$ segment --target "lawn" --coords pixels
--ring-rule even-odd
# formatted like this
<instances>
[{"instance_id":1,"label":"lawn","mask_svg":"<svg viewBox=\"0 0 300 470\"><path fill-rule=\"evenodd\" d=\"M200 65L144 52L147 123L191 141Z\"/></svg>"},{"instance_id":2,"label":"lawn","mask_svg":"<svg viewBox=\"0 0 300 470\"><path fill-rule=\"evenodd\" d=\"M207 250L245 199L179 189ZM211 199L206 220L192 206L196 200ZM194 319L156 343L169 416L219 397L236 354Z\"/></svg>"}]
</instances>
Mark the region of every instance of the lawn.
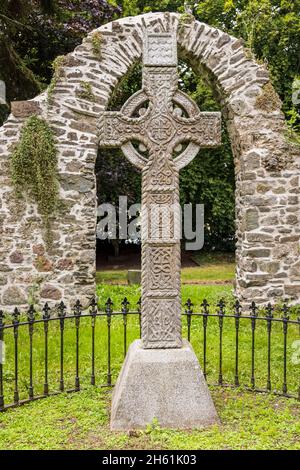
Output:
<instances>
[{"instance_id":1,"label":"lawn","mask_svg":"<svg viewBox=\"0 0 300 470\"><path fill-rule=\"evenodd\" d=\"M203 430L181 431L160 429L155 423L143 432L125 433L111 433L109 427L109 410L111 395L109 390L90 387L81 393L65 394L27 405L22 408L9 411L0 416L0 449L114 449L227 449L300 449L300 421L299 404L294 400L259 394L248 393L230 389L211 388L212 396L222 422L221 426L214 426Z\"/></svg>"},{"instance_id":2,"label":"lawn","mask_svg":"<svg viewBox=\"0 0 300 470\"><path fill-rule=\"evenodd\" d=\"M222 421L222 425L203 430L185 432L160 429L157 425L150 426L143 432L132 435L110 432L108 423L111 389L99 387L107 382L107 355L108 351L107 320L105 316L96 320L96 342L95 359L96 387L90 387L91 365L91 318L82 318L80 326L80 378L82 389L80 393L62 394L32 403L0 414L0 449L157 449L282 449L286 448L300 449L299 434L299 401L271 395L250 393L243 387L236 389L215 387L219 372L219 327L218 318L209 318L207 333L207 376L213 397ZM204 277L207 283L202 285L186 284L182 285L182 300L192 299L195 311L199 311L203 299L207 298L213 307L221 297L228 303L227 314L233 302L232 285L228 283L216 284L208 279L210 269L215 272L214 281L222 263L227 264L223 261L201 259L199 267L186 269L206 269L208 273ZM125 296L129 299L131 309L135 311L140 295L140 286L114 285L105 282L97 286L100 310L104 310L106 298L111 297L114 303L113 310L118 311ZM233 383L235 370L235 334L234 319L225 318L223 332L223 374L225 383ZM255 376L257 388L265 388L267 380L267 333L266 322L256 324ZM282 390L283 372L283 339L281 323L273 323L271 351L272 389ZM124 328L122 316L112 317L111 334L111 363L112 383L116 381L124 356ZM243 319L240 326L240 384L250 386L251 364L251 322ZM58 390L60 366L59 326L56 321L49 325L49 381L51 393ZM44 336L43 325L35 325L33 347L34 367L33 374L35 395L43 392L44 373ZM75 329L73 320L67 320L65 328L65 346L64 365L65 389L74 388L75 370ZM27 398L29 382L28 376L29 362L28 327L19 327L19 386L21 399ZM299 386L299 365L292 364L293 342L299 339L299 327L291 324L288 331L287 352L287 377L289 392L296 394ZM14 386L13 331L5 331L6 359L4 370L4 384L6 403L13 401ZM203 319L194 317L191 326L191 343L203 367ZM129 315L127 321L127 347L139 334L139 315ZM187 323L183 318L183 335L187 337ZM116 279L123 275L116 271Z\"/></svg>"},{"instance_id":3,"label":"lawn","mask_svg":"<svg viewBox=\"0 0 300 470\"><path fill-rule=\"evenodd\" d=\"M194 266L181 268L181 280L183 284L195 283L196 284L202 284L227 282L229 283L233 281L235 273L235 268L234 255L232 254L199 252L199 253L194 254L192 258L196 264ZM123 269L111 269L97 272L97 282L100 284L106 283L111 284L127 284L127 270Z\"/></svg>"}]
</instances>

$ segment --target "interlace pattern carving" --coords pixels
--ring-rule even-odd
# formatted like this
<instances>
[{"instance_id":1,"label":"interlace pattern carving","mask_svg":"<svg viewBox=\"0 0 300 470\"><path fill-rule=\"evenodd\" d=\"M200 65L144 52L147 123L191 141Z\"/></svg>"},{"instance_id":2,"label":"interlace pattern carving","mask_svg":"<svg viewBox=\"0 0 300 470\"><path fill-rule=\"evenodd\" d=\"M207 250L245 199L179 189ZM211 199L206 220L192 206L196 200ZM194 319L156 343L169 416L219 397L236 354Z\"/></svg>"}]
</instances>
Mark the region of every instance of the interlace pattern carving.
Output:
<instances>
[{"instance_id":1,"label":"interlace pattern carving","mask_svg":"<svg viewBox=\"0 0 300 470\"><path fill-rule=\"evenodd\" d=\"M182 346L180 311L180 241L174 228L179 221L179 213L176 209L179 205L179 170L189 163L196 155L201 147L214 147L221 143L221 124L220 113L200 113L196 103L178 89L176 38L170 33L146 33L144 39L143 68L143 89L130 97L119 112L106 112L99 118L99 131L100 145L104 147L120 147L130 162L142 171L142 339L144 348L173 348ZM166 212L158 210L153 213L153 205L175 208L170 218ZM148 156L142 151L137 150L133 145L134 140L140 142L140 148L147 148ZM164 229L167 224L171 221L168 235ZM181 152L182 144L187 146Z\"/></svg>"}]
</instances>

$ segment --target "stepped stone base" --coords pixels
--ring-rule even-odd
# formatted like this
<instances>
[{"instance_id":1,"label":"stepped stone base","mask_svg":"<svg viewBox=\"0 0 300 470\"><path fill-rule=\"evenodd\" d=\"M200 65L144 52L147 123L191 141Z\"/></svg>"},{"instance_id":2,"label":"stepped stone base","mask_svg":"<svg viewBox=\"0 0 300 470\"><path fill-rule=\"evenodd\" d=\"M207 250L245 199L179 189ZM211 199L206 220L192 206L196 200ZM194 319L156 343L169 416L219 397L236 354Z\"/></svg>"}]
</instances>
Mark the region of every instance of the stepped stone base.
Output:
<instances>
[{"instance_id":1,"label":"stepped stone base","mask_svg":"<svg viewBox=\"0 0 300 470\"><path fill-rule=\"evenodd\" d=\"M143 349L141 340L136 340L130 346L113 394L111 416L111 430L125 430L142 429L156 419L161 427L180 429L200 428L206 426L219 423L219 419L198 361L190 344L185 340L181 349Z\"/></svg>"}]
</instances>

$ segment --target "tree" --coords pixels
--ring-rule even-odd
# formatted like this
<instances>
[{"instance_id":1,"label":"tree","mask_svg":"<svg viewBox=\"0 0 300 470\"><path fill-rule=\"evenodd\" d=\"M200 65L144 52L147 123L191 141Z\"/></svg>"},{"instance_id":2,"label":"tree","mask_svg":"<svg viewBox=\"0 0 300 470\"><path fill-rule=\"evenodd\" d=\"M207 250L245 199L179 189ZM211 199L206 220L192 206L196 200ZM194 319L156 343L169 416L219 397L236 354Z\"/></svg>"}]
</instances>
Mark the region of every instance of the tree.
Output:
<instances>
[{"instance_id":1,"label":"tree","mask_svg":"<svg viewBox=\"0 0 300 470\"><path fill-rule=\"evenodd\" d=\"M235 199L234 195L235 187L234 165L230 141L225 124L223 120L222 127L222 145L215 149L202 149L194 160L180 172L180 199L182 204L193 203L191 204L203 203L205 210L205 248L230 251L234 249L235 235ZM188 65L181 63L179 68L181 89L195 100L202 111L217 111L221 109L214 96L213 90L209 87L202 77L196 75Z\"/></svg>"},{"instance_id":2,"label":"tree","mask_svg":"<svg viewBox=\"0 0 300 470\"><path fill-rule=\"evenodd\" d=\"M106 0L85 0L80 2L72 0L2 0L0 6L0 79L6 83L8 102L17 99L31 99L50 83L52 72L52 62L59 55L63 55L71 51L81 42L83 37L90 31L113 19L115 15L120 16L120 8L109 4Z\"/></svg>"},{"instance_id":3,"label":"tree","mask_svg":"<svg viewBox=\"0 0 300 470\"><path fill-rule=\"evenodd\" d=\"M266 63L271 75L271 80L283 103L283 110L290 125L297 131L300 123L300 109L292 101L293 81L299 77L300 71L300 0L218 0L213 2L207 1L199 1L195 11L197 19L219 28L237 37L243 37L246 46L251 50L258 61L262 61Z\"/></svg>"}]
</instances>

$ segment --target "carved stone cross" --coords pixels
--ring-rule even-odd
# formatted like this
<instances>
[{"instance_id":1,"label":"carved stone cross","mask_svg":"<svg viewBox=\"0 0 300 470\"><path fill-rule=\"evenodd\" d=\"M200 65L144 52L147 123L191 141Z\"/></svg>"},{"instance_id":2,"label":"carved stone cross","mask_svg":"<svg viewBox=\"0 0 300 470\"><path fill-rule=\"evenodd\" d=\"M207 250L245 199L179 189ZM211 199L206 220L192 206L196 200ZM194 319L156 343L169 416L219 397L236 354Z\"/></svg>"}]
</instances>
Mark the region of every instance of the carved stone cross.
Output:
<instances>
[{"instance_id":1,"label":"carved stone cross","mask_svg":"<svg viewBox=\"0 0 300 470\"><path fill-rule=\"evenodd\" d=\"M180 268L180 239L174 235L174 230L168 237L160 235L170 218L163 209L179 206L179 170L188 164L197 154L200 148L215 147L221 143L221 118L218 112L200 112L197 105L184 93L178 90L177 59L177 45L175 35L168 33L147 33L144 39L143 66L143 88L127 100L120 112L105 112L99 121L100 135L100 147L120 147L130 162L142 171L142 339L144 348L178 348L182 347L181 326Z\"/></svg>"}]
</instances>

